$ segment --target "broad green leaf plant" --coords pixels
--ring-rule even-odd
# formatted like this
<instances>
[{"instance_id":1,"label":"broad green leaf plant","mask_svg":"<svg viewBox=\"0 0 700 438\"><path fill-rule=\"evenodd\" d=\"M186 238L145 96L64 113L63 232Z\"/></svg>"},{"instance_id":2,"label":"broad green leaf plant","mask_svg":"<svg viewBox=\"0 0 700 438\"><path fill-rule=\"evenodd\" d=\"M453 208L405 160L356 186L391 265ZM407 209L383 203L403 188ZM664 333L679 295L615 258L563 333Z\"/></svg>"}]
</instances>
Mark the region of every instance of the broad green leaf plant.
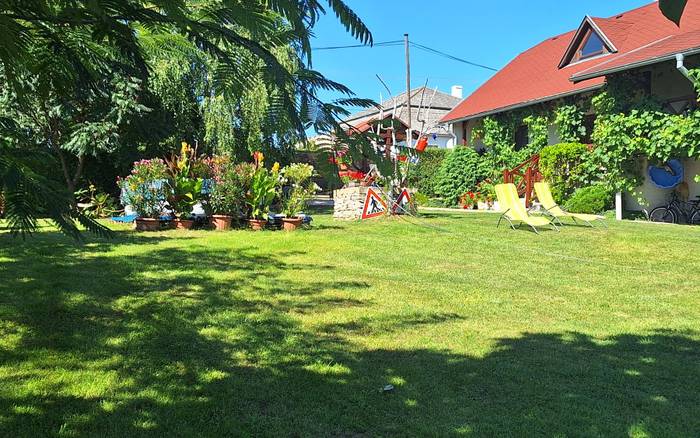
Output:
<instances>
[{"instance_id":1,"label":"broad green leaf plant","mask_svg":"<svg viewBox=\"0 0 700 438\"><path fill-rule=\"evenodd\" d=\"M279 177L279 165L276 161L270 170L265 168L264 163L264 155L260 152L256 152L254 155L256 167L255 173L253 175L249 192L247 196L247 202L251 211L251 218L255 220L265 220L269 218L269 212L273 202L277 199L280 180Z\"/></svg>"}]
</instances>

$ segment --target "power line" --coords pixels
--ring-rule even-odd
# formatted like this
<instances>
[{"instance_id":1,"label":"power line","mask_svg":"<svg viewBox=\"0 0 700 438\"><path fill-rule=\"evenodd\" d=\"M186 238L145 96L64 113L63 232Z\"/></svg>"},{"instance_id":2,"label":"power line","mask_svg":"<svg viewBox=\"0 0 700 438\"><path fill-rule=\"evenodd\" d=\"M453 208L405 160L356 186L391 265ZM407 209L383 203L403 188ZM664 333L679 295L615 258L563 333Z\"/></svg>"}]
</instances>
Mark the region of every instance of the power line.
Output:
<instances>
[{"instance_id":1,"label":"power line","mask_svg":"<svg viewBox=\"0 0 700 438\"><path fill-rule=\"evenodd\" d=\"M498 69L474 62L461 58L421 44L410 41L411 46L424 51L447 58L448 59L466 64L471 66L480 68L495 72L499 71ZM402 40L395 40L391 41L388 41L376 43L372 46L365 45L361 44L353 45L318 47L311 49L315 51L335 50L355 48L387 47L394 47L403 45L404 41Z\"/></svg>"},{"instance_id":2,"label":"power line","mask_svg":"<svg viewBox=\"0 0 700 438\"><path fill-rule=\"evenodd\" d=\"M397 40L393 41L389 41L376 43L371 46L362 44L354 45L336 46L320 47L316 47L311 50L317 51L324 50L335 50L339 49L360 48L383 47L399 46L403 44L403 40Z\"/></svg>"},{"instance_id":3,"label":"power line","mask_svg":"<svg viewBox=\"0 0 700 438\"><path fill-rule=\"evenodd\" d=\"M440 51L427 46L422 45L417 43L411 42L412 46L425 51L445 57L449 59L467 64L472 66L481 68L496 72L499 70L485 65L469 61Z\"/></svg>"}]
</instances>

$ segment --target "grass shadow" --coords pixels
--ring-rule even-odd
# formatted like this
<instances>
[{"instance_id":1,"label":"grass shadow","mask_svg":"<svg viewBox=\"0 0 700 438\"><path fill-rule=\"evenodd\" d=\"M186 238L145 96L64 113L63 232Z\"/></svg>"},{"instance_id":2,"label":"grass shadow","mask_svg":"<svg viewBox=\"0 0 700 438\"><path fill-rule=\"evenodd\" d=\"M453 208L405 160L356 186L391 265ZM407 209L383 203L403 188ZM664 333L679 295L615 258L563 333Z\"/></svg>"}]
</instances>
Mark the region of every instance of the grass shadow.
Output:
<instances>
[{"instance_id":1,"label":"grass shadow","mask_svg":"<svg viewBox=\"0 0 700 438\"><path fill-rule=\"evenodd\" d=\"M113 244L89 242L86 250L51 235L41 236L30 244L8 252L0 284L0 436L86 435L91 436L386 436L390 435L563 436L693 436L700 428L700 332L657 331L646 334L626 334L600 339L581 333L527 333L499 340L481 357L421 348L390 349L374 348L358 341L376 333L395 336L461 320L459 314L416 312L405 315L361 315L347 322L326 322L313 327L302 322L296 315L321 314L340 307L361 307L370 304L353 293L371 288L368 282L319 275L317 267L286 260L300 251L265 255L251 246L217 249L194 245L188 249L154 246L153 250L130 253L134 241L143 246L169 237L122 236ZM290 271L308 273L303 280L290 280ZM396 387L392 392L380 391L387 383ZM351 296L335 295L341 289Z\"/></svg>"}]
</instances>

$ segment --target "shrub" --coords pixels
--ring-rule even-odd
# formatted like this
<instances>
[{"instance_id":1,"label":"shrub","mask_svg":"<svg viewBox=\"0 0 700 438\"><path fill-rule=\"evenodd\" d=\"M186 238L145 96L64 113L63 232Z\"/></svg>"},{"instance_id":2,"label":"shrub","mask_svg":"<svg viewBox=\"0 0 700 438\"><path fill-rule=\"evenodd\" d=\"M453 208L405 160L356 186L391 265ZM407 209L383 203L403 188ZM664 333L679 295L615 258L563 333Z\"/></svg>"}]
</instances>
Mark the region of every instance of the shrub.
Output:
<instances>
[{"instance_id":1,"label":"shrub","mask_svg":"<svg viewBox=\"0 0 700 438\"><path fill-rule=\"evenodd\" d=\"M467 147L458 147L451 152L445 159L440 168L437 179L437 194L444 198L447 205L454 206L458 205L461 197L466 193L471 191L476 192L478 183L490 176L491 170L488 160L480 156L473 148Z\"/></svg>"},{"instance_id":2,"label":"shrub","mask_svg":"<svg viewBox=\"0 0 700 438\"><path fill-rule=\"evenodd\" d=\"M283 178L283 182L287 185L284 195L283 202L283 212L286 217L291 218L296 218L303 210L316 191L316 185L311 178L314 176L314 167L308 164L298 163L294 163L284 168L281 173Z\"/></svg>"},{"instance_id":3,"label":"shrub","mask_svg":"<svg viewBox=\"0 0 700 438\"><path fill-rule=\"evenodd\" d=\"M578 143L563 143L544 147L540 153L540 160L539 167L544 179L550 184L552 191L552 195L557 203L562 203L572 195L575 191L588 183L585 168L583 165L588 149L585 145Z\"/></svg>"},{"instance_id":4,"label":"shrub","mask_svg":"<svg viewBox=\"0 0 700 438\"><path fill-rule=\"evenodd\" d=\"M432 197L437 195L437 181L440 168L444 160L449 154L451 150L432 148L427 150L420 155L420 160L411 171L408 176L408 182L411 187L428 196Z\"/></svg>"},{"instance_id":5,"label":"shrub","mask_svg":"<svg viewBox=\"0 0 700 438\"><path fill-rule=\"evenodd\" d=\"M250 187L252 176L255 170L253 165L249 163L234 164L229 157L221 156L215 156L208 160L208 164L210 165L213 184L209 194L207 209L209 214L230 215L239 218L245 216L245 197Z\"/></svg>"},{"instance_id":6,"label":"shrub","mask_svg":"<svg viewBox=\"0 0 700 438\"><path fill-rule=\"evenodd\" d=\"M118 179L118 185L122 190L121 201L124 206L129 205L135 210L139 217L148 218L157 218L162 212L166 204L166 200L172 191L168 182L168 170L164 161L160 159L153 159L151 160L142 160L135 163L130 175L123 179Z\"/></svg>"},{"instance_id":7,"label":"shrub","mask_svg":"<svg viewBox=\"0 0 700 438\"><path fill-rule=\"evenodd\" d=\"M275 200L278 196L279 176L279 163L275 162L270 171L264 167L264 155L260 152L255 152L254 155L256 169L252 177L250 185L250 189L246 197L246 201L250 209L250 215L252 219L261 220L268 218L270 208Z\"/></svg>"},{"instance_id":8,"label":"shrub","mask_svg":"<svg viewBox=\"0 0 700 438\"><path fill-rule=\"evenodd\" d=\"M592 214L601 213L608 209L612 204L612 195L609 190L602 185L595 185L577 189L566 204L564 208L573 213L585 213Z\"/></svg>"}]
</instances>

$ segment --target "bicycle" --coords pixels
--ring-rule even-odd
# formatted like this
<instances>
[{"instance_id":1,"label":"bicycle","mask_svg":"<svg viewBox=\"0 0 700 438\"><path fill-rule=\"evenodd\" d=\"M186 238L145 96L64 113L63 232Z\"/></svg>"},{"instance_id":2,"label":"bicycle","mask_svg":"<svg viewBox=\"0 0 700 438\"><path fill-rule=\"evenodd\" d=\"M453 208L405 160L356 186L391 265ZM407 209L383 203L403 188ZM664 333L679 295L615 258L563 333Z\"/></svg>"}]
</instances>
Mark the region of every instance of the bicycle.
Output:
<instances>
[{"instance_id":1,"label":"bicycle","mask_svg":"<svg viewBox=\"0 0 700 438\"><path fill-rule=\"evenodd\" d=\"M661 222L678 224L681 217L685 220L685 223L692 225L700 225L700 196L691 201L684 201L680 200L676 192L673 192L669 203L665 206L661 206L653 209L649 215L649 220L653 222Z\"/></svg>"}]
</instances>

